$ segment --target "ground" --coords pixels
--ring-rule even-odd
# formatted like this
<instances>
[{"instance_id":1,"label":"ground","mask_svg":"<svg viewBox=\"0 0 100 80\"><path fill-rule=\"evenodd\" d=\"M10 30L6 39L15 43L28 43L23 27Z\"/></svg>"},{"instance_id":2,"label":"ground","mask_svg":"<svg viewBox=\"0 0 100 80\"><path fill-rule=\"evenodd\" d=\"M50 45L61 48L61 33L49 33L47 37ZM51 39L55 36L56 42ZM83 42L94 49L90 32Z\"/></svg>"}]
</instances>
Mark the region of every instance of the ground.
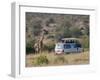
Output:
<instances>
[{"instance_id":1,"label":"ground","mask_svg":"<svg viewBox=\"0 0 100 80\"><path fill-rule=\"evenodd\" d=\"M42 52L42 54L31 54L33 53L26 55L26 67L30 67L41 66L55 66L66 65L70 65L85 64L89 64L89 51L85 51L87 52L77 53L64 54L60 55L55 55L54 52L49 53L47 52Z\"/></svg>"}]
</instances>

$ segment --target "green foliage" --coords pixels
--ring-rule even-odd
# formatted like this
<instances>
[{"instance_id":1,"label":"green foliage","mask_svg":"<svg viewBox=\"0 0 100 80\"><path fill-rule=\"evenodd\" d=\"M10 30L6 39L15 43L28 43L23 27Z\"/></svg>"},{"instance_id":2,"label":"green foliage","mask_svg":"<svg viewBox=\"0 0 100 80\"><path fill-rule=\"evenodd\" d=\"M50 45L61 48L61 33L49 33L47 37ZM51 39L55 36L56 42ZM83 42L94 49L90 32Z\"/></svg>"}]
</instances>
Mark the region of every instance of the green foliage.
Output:
<instances>
[{"instance_id":1,"label":"green foliage","mask_svg":"<svg viewBox=\"0 0 100 80\"><path fill-rule=\"evenodd\" d=\"M26 44L26 54L28 54L36 51L34 50L33 46L35 42L33 39L32 41L31 41L27 43Z\"/></svg>"},{"instance_id":2,"label":"green foliage","mask_svg":"<svg viewBox=\"0 0 100 80\"><path fill-rule=\"evenodd\" d=\"M72 33L68 27L67 27L63 29L63 37L65 38L69 37L68 38L72 36Z\"/></svg>"},{"instance_id":3,"label":"green foliage","mask_svg":"<svg viewBox=\"0 0 100 80\"><path fill-rule=\"evenodd\" d=\"M59 62L63 63L66 62L64 56L60 56L58 55L55 60L55 63L61 63Z\"/></svg>"},{"instance_id":4,"label":"green foliage","mask_svg":"<svg viewBox=\"0 0 100 80\"><path fill-rule=\"evenodd\" d=\"M54 19L52 18L50 18L48 22L51 23L55 23Z\"/></svg>"},{"instance_id":5,"label":"green foliage","mask_svg":"<svg viewBox=\"0 0 100 80\"><path fill-rule=\"evenodd\" d=\"M50 23L55 23L55 20L52 18L50 18L50 19L46 21L46 26L49 26Z\"/></svg>"},{"instance_id":6,"label":"green foliage","mask_svg":"<svg viewBox=\"0 0 100 80\"><path fill-rule=\"evenodd\" d=\"M86 27L86 34L88 37L90 32L89 31L89 27Z\"/></svg>"},{"instance_id":7,"label":"green foliage","mask_svg":"<svg viewBox=\"0 0 100 80\"><path fill-rule=\"evenodd\" d=\"M55 44L53 43L49 43L44 45L44 50L53 51L55 47Z\"/></svg>"},{"instance_id":8,"label":"green foliage","mask_svg":"<svg viewBox=\"0 0 100 80\"><path fill-rule=\"evenodd\" d=\"M76 27L75 28L73 27L74 28L67 27L63 27L61 31L62 37L66 38L73 37L79 38L79 37L83 35L80 29Z\"/></svg>"},{"instance_id":9,"label":"green foliage","mask_svg":"<svg viewBox=\"0 0 100 80\"><path fill-rule=\"evenodd\" d=\"M42 26L41 25L41 20L37 21L34 21L33 26L33 33L36 37L37 36L41 33Z\"/></svg>"},{"instance_id":10,"label":"green foliage","mask_svg":"<svg viewBox=\"0 0 100 80\"><path fill-rule=\"evenodd\" d=\"M49 35L47 38L49 39L53 39L55 37L53 35Z\"/></svg>"},{"instance_id":11,"label":"green foliage","mask_svg":"<svg viewBox=\"0 0 100 80\"><path fill-rule=\"evenodd\" d=\"M55 46L55 43L51 43L51 41L49 44L49 41L53 39L53 40L57 42L61 41L62 38L70 38L74 37L76 38L80 38L85 35L89 36L89 16L87 15L71 15L67 14L69 15L61 14L53 14L37 13L33 13L27 12L26 15L26 40L28 43L26 45L26 53L29 53L33 51L34 53L34 47L33 49L34 42L31 42L31 40L35 39L36 43L38 41L41 36L42 31L44 30L44 38L43 42L44 42L48 43L43 45L44 46L44 50L53 51ZM87 38L83 38L83 42L82 42L84 47L87 48L89 48L89 43L88 36ZM83 30L84 33L82 33L82 31ZM82 27L82 30L80 28Z\"/></svg>"},{"instance_id":12,"label":"green foliage","mask_svg":"<svg viewBox=\"0 0 100 80\"><path fill-rule=\"evenodd\" d=\"M71 36L74 37L78 38L83 35L80 29L76 27L74 28L72 28L71 31Z\"/></svg>"},{"instance_id":13,"label":"green foliage","mask_svg":"<svg viewBox=\"0 0 100 80\"><path fill-rule=\"evenodd\" d=\"M39 55L41 56L38 56L35 60L34 64L37 65L48 64L49 62L48 58L44 55Z\"/></svg>"},{"instance_id":14,"label":"green foliage","mask_svg":"<svg viewBox=\"0 0 100 80\"><path fill-rule=\"evenodd\" d=\"M82 42L83 48L85 48L89 49L89 37L87 35L83 35L85 36L82 36Z\"/></svg>"},{"instance_id":15,"label":"green foliage","mask_svg":"<svg viewBox=\"0 0 100 80\"><path fill-rule=\"evenodd\" d=\"M28 46L26 48L26 54L32 53L33 52L33 48Z\"/></svg>"}]
</instances>

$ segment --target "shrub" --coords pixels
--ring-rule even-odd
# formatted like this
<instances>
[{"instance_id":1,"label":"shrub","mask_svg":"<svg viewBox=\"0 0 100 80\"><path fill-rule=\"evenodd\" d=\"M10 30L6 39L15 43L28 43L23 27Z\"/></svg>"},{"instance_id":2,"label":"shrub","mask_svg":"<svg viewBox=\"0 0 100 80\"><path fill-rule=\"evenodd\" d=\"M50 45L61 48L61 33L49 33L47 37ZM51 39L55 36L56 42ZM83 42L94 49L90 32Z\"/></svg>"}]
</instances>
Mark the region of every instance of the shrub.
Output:
<instances>
[{"instance_id":1,"label":"shrub","mask_svg":"<svg viewBox=\"0 0 100 80\"><path fill-rule=\"evenodd\" d=\"M28 54L36 51L35 50L33 47L33 46L35 42L33 39L32 41L31 41L27 43L26 44L26 54Z\"/></svg>"},{"instance_id":2,"label":"shrub","mask_svg":"<svg viewBox=\"0 0 100 80\"><path fill-rule=\"evenodd\" d=\"M35 51L32 47L27 46L26 49L26 54L27 54L31 53Z\"/></svg>"},{"instance_id":3,"label":"shrub","mask_svg":"<svg viewBox=\"0 0 100 80\"><path fill-rule=\"evenodd\" d=\"M52 40L50 43L49 41L46 45L45 43L44 46L43 50L45 50L49 51L49 52L54 50L55 46L55 44Z\"/></svg>"},{"instance_id":4,"label":"shrub","mask_svg":"<svg viewBox=\"0 0 100 80\"><path fill-rule=\"evenodd\" d=\"M41 55L36 58L34 64L35 62L35 66L36 65L48 64L49 62L48 58L46 56L42 55Z\"/></svg>"},{"instance_id":5,"label":"shrub","mask_svg":"<svg viewBox=\"0 0 100 80\"><path fill-rule=\"evenodd\" d=\"M64 57L63 56L59 56L55 59L55 63L61 63L59 62L64 63L66 61Z\"/></svg>"},{"instance_id":6,"label":"shrub","mask_svg":"<svg viewBox=\"0 0 100 80\"><path fill-rule=\"evenodd\" d=\"M52 35L50 35L46 38L50 39L54 39L54 36Z\"/></svg>"},{"instance_id":7,"label":"shrub","mask_svg":"<svg viewBox=\"0 0 100 80\"><path fill-rule=\"evenodd\" d=\"M80 29L78 27L76 28L72 28L71 31L71 36L74 37L78 38L83 35Z\"/></svg>"},{"instance_id":8,"label":"shrub","mask_svg":"<svg viewBox=\"0 0 100 80\"><path fill-rule=\"evenodd\" d=\"M83 36L82 37L82 45L84 48L89 49L89 37L85 35Z\"/></svg>"}]
</instances>

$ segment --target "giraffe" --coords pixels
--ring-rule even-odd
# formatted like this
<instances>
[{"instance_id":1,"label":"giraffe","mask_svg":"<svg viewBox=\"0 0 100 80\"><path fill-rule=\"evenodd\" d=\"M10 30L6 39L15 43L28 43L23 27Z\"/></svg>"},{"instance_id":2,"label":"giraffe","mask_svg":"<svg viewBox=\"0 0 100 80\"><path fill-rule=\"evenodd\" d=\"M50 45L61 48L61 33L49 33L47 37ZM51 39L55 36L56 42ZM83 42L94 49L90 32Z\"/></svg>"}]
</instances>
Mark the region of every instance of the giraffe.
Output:
<instances>
[{"instance_id":1,"label":"giraffe","mask_svg":"<svg viewBox=\"0 0 100 80\"><path fill-rule=\"evenodd\" d=\"M43 43L45 30L43 29L39 39L37 41L34 45L35 53L42 53L43 47Z\"/></svg>"},{"instance_id":2,"label":"giraffe","mask_svg":"<svg viewBox=\"0 0 100 80\"><path fill-rule=\"evenodd\" d=\"M44 31L41 35L38 43L39 43L39 51L41 54L43 49L43 45L44 35Z\"/></svg>"},{"instance_id":3,"label":"giraffe","mask_svg":"<svg viewBox=\"0 0 100 80\"><path fill-rule=\"evenodd\" d=\"M35 49L35 53L39 53L39 45L37 41L36 43L35 43L33 48Z\"/></svg>"}]
</instances>

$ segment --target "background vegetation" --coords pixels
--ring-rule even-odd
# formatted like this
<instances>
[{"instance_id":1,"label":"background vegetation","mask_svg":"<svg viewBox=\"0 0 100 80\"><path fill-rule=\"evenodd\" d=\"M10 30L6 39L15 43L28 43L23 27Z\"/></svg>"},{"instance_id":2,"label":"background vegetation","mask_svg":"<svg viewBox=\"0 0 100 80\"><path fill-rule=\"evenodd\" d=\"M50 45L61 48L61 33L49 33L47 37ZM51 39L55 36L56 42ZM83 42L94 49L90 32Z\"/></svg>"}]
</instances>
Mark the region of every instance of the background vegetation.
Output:
<instances>
[{"instance_id":1,"label":"background vegetation","mask_svg":"<svg viewBox=\"0 0 100 80\"><path fill-rule=\"evenodd\" d=\"M63 38L69 38L73 37L76 38L80 38L81 40L82 46L85 48L89 49L89 16L87 15L79 15L63 14L56 14L40 13L34 13L26 12L26 53L29 54L27 53L31 53L33 52L34 54L34 47L33 47L34 45L37 41L40 36L43 29L47 30L45 34L45 37L43 41L44 46L43 50L53 51L55 46L55 43L59 41Z\"/></svg>"}]
</instances>

